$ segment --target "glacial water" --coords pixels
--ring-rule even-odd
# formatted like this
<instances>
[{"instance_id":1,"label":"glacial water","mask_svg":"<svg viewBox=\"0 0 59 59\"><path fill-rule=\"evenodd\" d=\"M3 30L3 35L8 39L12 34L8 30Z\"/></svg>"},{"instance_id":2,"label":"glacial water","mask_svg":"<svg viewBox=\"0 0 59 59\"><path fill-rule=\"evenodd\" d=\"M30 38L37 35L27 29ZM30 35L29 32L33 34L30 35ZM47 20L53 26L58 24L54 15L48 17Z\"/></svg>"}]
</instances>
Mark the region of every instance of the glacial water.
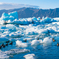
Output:
<instances>
[{"instance_id":1,"label":"glacial water","mask_svg":"<svg viewBox=\"0 0 59 59\"><path fill-rule=\"evenodd\" d=\"M10 40L10 43L12 40L13 44L11 45L9 45L4 48L2 47L0 50L4 52L7 51L8 51L12 49L27 49L31 51L29 52L24 52L22 53L23 52L20 53L15 54L17 53L13 54L12 55L13 52L10 54L5 53L9 56L9 59L25 59L24 56L24 55L31 54L35 54L35 59L53 59L51 58L56 59L58 59L59 57L59 52L58 54L59 50L59 46L58 48L57 44L59 40L58 36L59 38L59 33L58 32L54 32L52 33L47 31L49 30L45 30L48 26L48 28L51 27L51 29L54 25L51 23L50 24L46 24L45 26L45 24L41 25L37 25L37 26L32 24L28 25L18 25L12 24L0 25L1 27L0 26L1 30L0 28L1 32L0 37L1 37L0 42L0 46L2 43L7 44L5 42L9 40ZM31 45L31 42L34 40L38 40L36 39L40 38L38 39L43 41L44 39L45 38L48 37L53 38L54 37L56 41L54 43L53 40L50 44L49 40L45 43L39 43L41 44L34 43L34 46ZM21 47L25 45L25 44L20 46L17 46L16 43L17 40L22 41L23 43L30 43L26 45L28 45L29 46ZM24 40L27 39L27 42L24 42L23 42ZM39 30L42 30L42 28L44 33L41 33L43 32ZM48 25L52 24L51 26ZM7 40L4 39L7 38ZM2 39L3 37L3 41ZM21 44L20 42L19 44ZM0 54L2 54L1 52ZM56 28L56 25L55 26ZM12 28L14 29L11 29Z\"/></svg>"},{"instance_id":2,"label":"glacial water","mask_svg":"<svg viewBox=\"0 0 59 59\"><path fill-rule=\"evenodd\" d=\"M59 44L59 18L50 18L46 17L46 18L43 17L41 21L40 18L41 17L35 18L36 17L28 18L24 18L18 19L18 17L17 12L13 12L11 13L7 13L9 14L3 13L1 18L0 19L0 59L59 59L59 46L56 45ZM9 41L8 43L6 42ZM54 38L54 42L53 40Z\"/></svg>"}]
</instances>

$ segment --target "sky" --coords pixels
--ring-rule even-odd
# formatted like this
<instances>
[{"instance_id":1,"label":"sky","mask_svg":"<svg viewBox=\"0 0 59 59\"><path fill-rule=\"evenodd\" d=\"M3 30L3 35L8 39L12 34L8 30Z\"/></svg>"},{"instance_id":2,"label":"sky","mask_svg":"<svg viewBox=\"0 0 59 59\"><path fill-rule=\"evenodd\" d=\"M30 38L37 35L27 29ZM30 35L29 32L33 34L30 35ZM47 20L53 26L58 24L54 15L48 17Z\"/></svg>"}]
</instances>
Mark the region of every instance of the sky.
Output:
<instances>
[{"instance_id":1,"label":"sky","mask_svg":"<svg viewBox=\"0 0 59 59\"><path fill-rule=\"evenodd\" d=\"M6 3L19 4L25 4L32 5L39 6L39 8L44 9L50 9L59 8L59 0L0 0L0 3Z\"/></svg>"}]
</instances>

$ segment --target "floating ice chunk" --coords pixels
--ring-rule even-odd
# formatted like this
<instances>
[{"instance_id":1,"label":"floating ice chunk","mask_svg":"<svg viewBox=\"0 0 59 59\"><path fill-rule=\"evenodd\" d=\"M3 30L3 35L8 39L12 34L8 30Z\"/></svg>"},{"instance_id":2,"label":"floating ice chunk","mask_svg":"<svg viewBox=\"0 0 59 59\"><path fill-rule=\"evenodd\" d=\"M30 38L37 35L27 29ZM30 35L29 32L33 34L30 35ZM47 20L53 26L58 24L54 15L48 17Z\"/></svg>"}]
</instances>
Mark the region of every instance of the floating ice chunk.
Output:
<instances>
[{"instance_id":1,"label":"floating ice chunk","mask_svg":"<svg viewBox=\"0 0 59 59\"><path fill-rule=\"evenodd\" d=\"M38 35L38 33L36 32L29 32L28 35Z\"/></svg>"},{"instance_id":2,"label":"floating ice chunk","mask_svg":"<svg viewBox=\"0 0 59 59\"><path fill-rule=\"evenodd\" d=\"M30 23L26 20L28 19L23 18L25 19L21 19L17 20L15 19L12 23L24 25L28 25Z\"/></svg>"},{"instance_id":3,"label":"floating ice chunk","mask_svg":"<svg viewBox=\"0 0 59 59\"><path fill-rule=\"evenodd\" d=\"M24 56L25 58L26 59L35 59L35 54L28 54Z\"/></svg>"},{"instance_id":4,"label":"floating ice chunk","mask_svg":"<svg viewBox=\"0 0 59 59\"><path fill-rule=\"evenodd\" d=\"M4 52L8 55L10 55L13 54L11 55L22 53L29 52L31 50L25 49L12 49L8 51L6 51Z\"/></svg>"},{"instance_id":5,"label":"floating ice chunk","mask_svg":"<svg viewBox=\"0 0 59 59\"><path fill-rule=\"evenodd\" d=\"M17 37L21 37L21 35L18 35L14 33L10 33L9 36L10 37L16 38Z\"/></svg>"},{"instance_id":6,"label":"floating ice chunk","mask_svg":"<svg viewBox=\"0 0 59 59\"><path fill-rule=\"evenodd\" d=\"M41 29L37 32L42 33L46 33L47 35L48 31L47 29Z\"/></svg>"},{"instance_id":7,"label":"floating ice chunk","mask_svg":"<svg viewBox=\"0 0 59 59\"><path fill-rule=\"evenodd\" d=\"M40 23L37 21L33 21L34 24L38 25Z\"/></svg>"},{"instance_id":8,"label":"floating ice chunk","mask_svg":"<svg viewBox=\"0 0 59 59\"><path fill-rule=\"evenodd\" d=\"M38 26L35 26L35 28L32 24L30 27L30 24L28 28L27 26L25 33L29 35L37 35L41 33L43 33L47 34L48 32L48 30L44 28L45 29L41 29L41 27L39 30Z\"/></svg>"},{"instance_id":9,"label":"floating ice chunk","mask_svg":"<svg viewBox=\"0 0 59 59\"><path fill-rule=\"evenodd\" d=\"M18 14L15 10L15 12L8 13L8 15L10 15L14 17L16 19L18 19Z\"/></svg>"},{"instance_id":10,"label":"floating ice chunk","mask_svg":"<svg viewBox=\"0 0 59 59\"><path fill-rule=\"evenodd\" d=\"M10 28L14 28L16 27L12 24L7 24L6 27Z\"/></svg>"},{"instance_id":11,"label":"floating ice chunk","mask_svg":"<svg viewBox=\"0 0 59 59\"><path fill-rule=\"evenodd\" d=\"M6 29L6 27L5 26L1 26L0 24L0 33L3 33Z\"/></svg>"},{"instance_id":12,"label":"floating ice chunk","mask_svg":"<svg viewBox=\"0 0 59 59\"><path fill-rule=\"evenodd\" d=\"M8 55L11 55L16 54L14 50L8 50L10 51L6 51L4 52Z\"/></svg>"},{"instance_id":13,"label":"floating ice chunk","mask_svg":"<svg viewBox=\"0 0 59 59\"><path fill-rule=\"evenodd\" d=\"M53 18L54 20L59 21L59 17L55 17L57 18Z\"/></svg>"},{"instance_id":14,"label":"floating ice chunk","mask_svg":"<svg viewBox=\"0 0 59 59\"><path fill-rule=\"evenodd\" d=\"M15 36L14 32L13 32L8 35L11 37L15 37L16 35Z\"/></svg>"},{"instance_id":15,"label":"floating ice chunk","mask_svg":"<svg viewBox=\"0 0 59 59\"><path fill-rule=\"evenodd\" d=\"M47 45L45 46L50 45L52 44L52 38L46 37L45 39L44 37L43 44L43 45Z\"/></svg>"},{"instance_id":16,"label":"floating ice chunk","mask_svg":"<svg viewBox=\"0 0 59 59\"><path fill-rule=\"evenodd\" d=\"M15 24L20 24L20 21L15 19L12 23Z\"/></svg>"},{"instance_id":17,"label":"floating ice chunk","mask_svg":"<svg viewBox=\"0 0 59 59\"><path fill-rule=\"evenodd\" d=\"M36 35L39 33L37 31L39 30L37 28L30 25L28 25L30 26L26 28L26 34L30 35L34 35L32 34Z\"/></svg>"},{"instance_id":18,"label":"floating ice chunk","mask_svg":"<svg viewBox=\"0 0 59 59\"><path fill-rule=\"evenodd\" d=\"M48 23L55 22L57 21L51 18L45 17L47 18L41 18L43 19L39 21L42 23Z\"/></svg>"},{"instance_id":19,"label":"floating ice chunk","mask_svg":"<svg viewBox=\"0 0 59 59\"><path fill-rule=\"evenodd\" d=\"M0 17L0 24L4 24L4 23L3 19L2 21Z\"/></svg>"},{"instance_id":20,"label":"floating ice chunk","mask_svg":"<svg viewBox=\"0 0 59 59\"><path fill-rule=\"evenodd\" d=\"M36 46L34 45L38 45L43 42L42 41L42 40L33 40L31 43L31 45Z\"/></svg>"},{"instance_id":21,"label":"floating ice chunk","mask_svg":"<svg viewBox=\"0 0 59 59\"><path fill-rule=\"evenodd\" d=\"M3 13L2 16L4 17L9 16L7 13Z\"/></svg>"},{"instance_id":22,"label":"floating ice chunk","mask_svg":"<svg viewBox=\"0 0 59 59\"><path fill-rule=\"evenodd\" d=\"M8 59L10 56L11 55L22 53L29 52L31 51L27 49L11 49L13 50L5 51L6 52L0 51L0 59Z\"/></svg>"},{"instance_id":23,"label":"floating ice chunk","mask_svg":"<svg viewBox=\"0 0 59 59\"><path fill-rule=\"evenodd\" d=\"M11 31L6 30L8 31L4 31L1 36L1 37L5 37L9 36L10 32Z\"/></svg>"},{"instance_id":24,"label":"floating ice chunk","mask_svg":"<svg viewBox=\"0 0 59 59\"><path fill-rule=\"evenodd\" d=\"M46 17L44 20L45 23L51 23L51 21L52 23L51 18Z\"/></svg>"},{"instance_id":25,"label":"floating ice chunk","mask_svg":"<svg viewBox=\"0 0 59 59\"><path fill-rule=\"evenodd\" d=\"M12 22L15 18L13 16L10 16L9 18Z\"/></svg>"},{"instance_id":26,"label":"floating ice chunk","mask_svg":"<svg viewBox=\"0 0 59 59\"><path fill-rule=\"evenodd\" d=\"M32 22L32 18L27 18L27 20L29 23L30 25Z\"/></svg>"},{"instance_id":27,"label":"floating ice chunk","mask_svg":"<svg viewBox=\"0 0 59 59\"><path fill-rule=\"evenodd\" d=\"M25 34L20 31L15 31L17 32L12 32L8 35L11 37L15 37L13 38L20 37L25 36L23 35Z\"/></svg>"},{"instance_id":28,"label":"floating ice chunk","mask_svg":"<svg viewBox=\"0 0 59 59\"><path fill-rule=\"evenodd\" d=\"M49 33L55 33L56 31L55 32L56 28L57 27L52 26L54 27L48 27L47 29Z\"/></svg>"},{"instance_id":29,"label":"floating ice chunk","mask_svg":"<svg viewBox=\"0 0 59 59\"><path fill-rule=\"evenodd\" d=\"M13 12L6 14L8 13L3 13L1 18L0 19L6 21L10 20L13 21L14 19L18 19L18 14L15 10L15 12Z\"/></svg>"},{"instance_id":30,"label":"floating ice chunk","mask_svg":"<svg viewBox=\"0 0 59 59\"><path fill-rule=\"evenodd\" d=\"M0 52L0 59L8 59L10 57L8 55L1 51Z\"/></svg>"},{"instance_id":31,"label":"floating ice chunk","mask_svg":"<svg viewBox=\"0 0 59 59\"><path fill-rule=\"evenodd\" d=\"M34 17L32 19L33 21L38 19Z\"/></svg>"},{"instance_id":32,"label":"floating ice chunk","mask_svg":"<svg viewBox=\"0 0 59 59\"><path fill-rule=\"evenodd\" d=\"M33 17L32 19L32 23L35 24L39 24L38 20L36 19L38 18Z\"/></svg>"},{"instance_id":33,"label":"floating ice chunk","mask_svg":"<svg viewBox=\"0 0 59 59\"><path fill-rule=\"evenodd\" d=\"M12 23L11 20L8 20L8 23Z\"/></svg>"},{"instance_id":34,"label":"floating ice chunk","mask_svg":"<svg viewBox=\"0 0 59 59\"><path fill-rule=\"evenodd\" d=\"M34 38L26 38L22 40L27 40L27 42L32 42L30 41L34 40Z\"/></svg>"},{"instance_id":35,"label":"floating ice chunk","mask_svg":"<svg viewBox=\"0 0 59 59\"><path fill-rule=\"evenodd\" d=\"M8 24L7 23L6 28L10 30L14 30L15 31L16 30L16 26L15 26L12 24Z\"/></svg>"},{"instance_id":36,"label":"floating ice chunk","mask_svg":"<svg viewBox=\"0 0 59 59\"><path fill-rule=\"evenodd\" d=\"M26 20L28 19L23 18L25 19L19 19L19 23L23 25L28 25L30 23Z\"/></svg>"},{"instance_id":37,"label":"floating ice chunk","mask_svg":"<svg viewBox=\"0 0 59 59\"><path fill-rule=\"evenodd\" d=\"M28 52L30 52L30 50L26 49L12 49L14 50L16 54Z\"/></svg>"},{"instance_id":38,"label":"floating ice chunk","mask_svg":"<svg viewBox=\"0 0 59 59\"><path fill-rule=\"evenodd\" d=\"M52 25L59 25L59 22L53 22Z\"/></svg>"},{"instance_id":39,"label":"floating ice chunk","mask_svg":"<svg viewBox=\"0 0 59 59\"><path fill-rule=\"evenodd\" d=\"M37 20L40 21L40 17L38 17Z\"/></svg>"},{"instance_id":40,"label":"floating ice chunk","mask_svg":"<svg viewBox=\"0 0 59 59\"><path fill-rule=\"evenodd\" d=\"M7 13L3 13L1 19L2 20L6 21L9 20L9 15Z\"/></svg>"},{"instance_id":41,"label":"floating ice chunk","mask_svg":"<svg viewBox=\"0 0 59 59\"><path fill-rule=\"evenodd\" d=\"M27 43L23 43L22 41L17 40L16 43L17 46L20 47L27 47L28 46Z\"/></svg>"},{"instance_id":42,"label":"floating ice chunk","mask_svg":"<svg viewBox=\"0 0 59 59\"><path fill-rule=\"evenodd\" d=\"M50 33L59 33L59 26L55 26L55 25L51 27L46 28L48 29Z\"/></svg>"}]
</instances>

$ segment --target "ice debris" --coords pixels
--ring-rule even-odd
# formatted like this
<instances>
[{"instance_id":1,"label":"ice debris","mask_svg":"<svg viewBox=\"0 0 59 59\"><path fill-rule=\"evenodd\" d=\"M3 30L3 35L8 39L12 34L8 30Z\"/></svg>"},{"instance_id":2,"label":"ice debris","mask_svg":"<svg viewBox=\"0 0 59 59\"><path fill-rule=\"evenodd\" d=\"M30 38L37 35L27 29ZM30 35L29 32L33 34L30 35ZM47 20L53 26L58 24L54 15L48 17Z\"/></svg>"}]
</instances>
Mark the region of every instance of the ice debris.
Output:
<instances>
[{"instance_id":1,"label":"ice debris","mask_svg":"<svg viewBox=\"0 0 59 59\"><path fill-rule=\"evenodd\" d=\"M25 58L26 59L35 59L35 54L28 54L24 56Z\"/></svg>"}]
</instances>

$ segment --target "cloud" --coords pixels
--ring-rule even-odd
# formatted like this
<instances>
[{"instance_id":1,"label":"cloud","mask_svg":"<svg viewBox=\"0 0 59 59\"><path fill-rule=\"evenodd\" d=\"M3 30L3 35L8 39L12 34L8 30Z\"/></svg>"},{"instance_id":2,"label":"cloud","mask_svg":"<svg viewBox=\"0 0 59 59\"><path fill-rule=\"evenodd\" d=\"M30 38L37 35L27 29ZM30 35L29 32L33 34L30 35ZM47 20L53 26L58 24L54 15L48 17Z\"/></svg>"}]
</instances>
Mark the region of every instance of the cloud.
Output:
<instances>
[{"instance_id":1,"label":"cloud","mask_svg":"<svg viewBox=\"0 0 59 59\"><path fill-rule=\"evenodd\" d=\"M20 8L25 7L35 8L39 8L39 6L30 5L24 4L18 4L6 3L1 3L0 1L0 10L5 9L7 10L10 9Z\"/></svg>"},{"instance_id":2,"label":"cloud","mask_svg":"<svg viewBox=\"0 0 59 59\"><path fill-rule=\"evenodd\" d=\"M4 3L0 2L0 5Z\"/></svg>"}]
</instances>

